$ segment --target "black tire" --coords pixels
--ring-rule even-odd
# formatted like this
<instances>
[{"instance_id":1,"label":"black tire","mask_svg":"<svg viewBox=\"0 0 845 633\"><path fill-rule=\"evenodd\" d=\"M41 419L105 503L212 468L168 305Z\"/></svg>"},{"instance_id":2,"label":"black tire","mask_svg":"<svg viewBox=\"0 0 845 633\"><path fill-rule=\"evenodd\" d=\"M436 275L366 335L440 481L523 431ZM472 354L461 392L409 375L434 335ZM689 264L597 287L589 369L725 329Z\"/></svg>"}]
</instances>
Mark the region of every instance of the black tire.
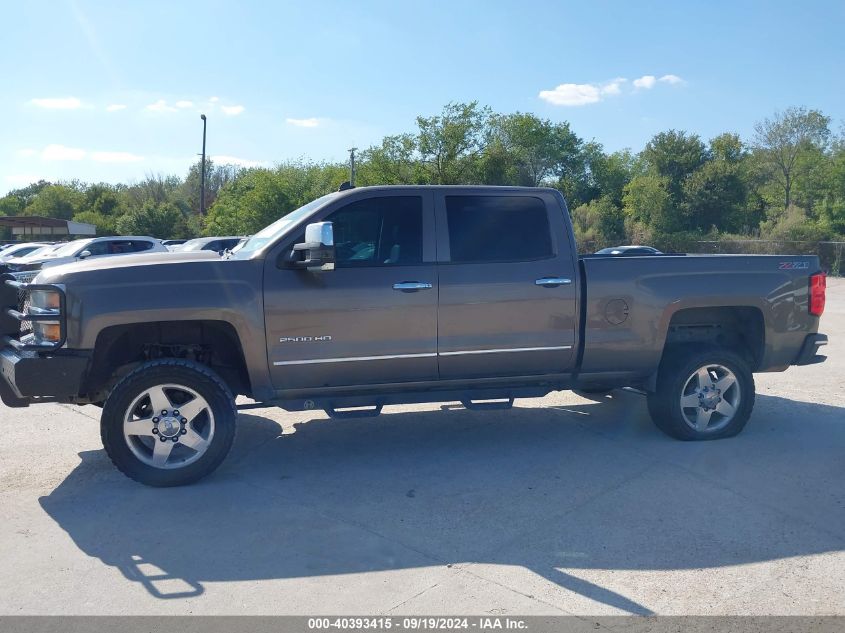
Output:
<instances>
[{"instance_id":1,"label":"black tire","mask_svg":"<svg viewBox=\"0 0 845 633\"><path fill-rule=\"evenodd\" d=\"M101 436L104 447L111 460L120 471L132 479L146 485L158 487L178 486L193 483L209 474L221 464L233 444L236 427L237 411L232 393L219 376L206 366L191 361L179 359L160 359L143 364L120 380L106 400L101 418ZM179 385L189 388L204 398L213 417L213 432L203 453L194 461L182 467L160 468L143 462L129 446L129 441L124 435L124 420L130 407L137 398L146 391L160 385ZM152 437L152 445L161 436Z\"/></svg>"},{"instance_id":2,"label":"black tire","mask_svg":"<svg viewBox=\"0 0 845 633\"><path fill-rule=\"evenodd\" d=\"M667 352L658 371L657 390L647 396L648 408L652 419L657 427L669 436L680 440L691 441L712 440L735 436L745 428L754 406L755 390L753 375L747 359L725 348L712 348L704 349L684 346ZM686 392L691 397L688 381L692 379L697 370L708 366L721 366L734 374L737 391L726 391L707 403L712 406L730 393L732 398L738 398L732 417L717 414L723 426L715 424L709 430L698 430L691 425L692 420L688 421L698 409L681 406L681 399ZM705 413L709 411L715 416L717 412L704 408Z\"/></svg>"}]
</instances>

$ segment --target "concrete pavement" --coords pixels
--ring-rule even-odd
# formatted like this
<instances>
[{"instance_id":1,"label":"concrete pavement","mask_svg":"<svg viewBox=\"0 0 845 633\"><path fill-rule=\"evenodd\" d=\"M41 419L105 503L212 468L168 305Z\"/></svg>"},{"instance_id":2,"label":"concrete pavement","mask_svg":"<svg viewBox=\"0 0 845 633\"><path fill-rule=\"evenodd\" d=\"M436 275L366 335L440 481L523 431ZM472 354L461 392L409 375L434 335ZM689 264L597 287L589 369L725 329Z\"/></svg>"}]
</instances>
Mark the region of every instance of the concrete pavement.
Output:
<instances>
[{"instance_id":1,"label":"concrete pavement","mask_svg":"<svg viewBox=\"0 0 845 633\"><path fill-rule=\"evenodd\" d=\"M845 282L831 279L822 330L831 336L828 363L757 376L758 402L749 425L738 438L708 443L681 443L663 436L650 422L642 396L624 391L592 401L564 391L541 400L521 400L513 411L473 412L447 405L389 407L375 420L328 420L321 414L263 410L243 415L234 452L215 475L192 487L158 490L131 483L112 467L99 442L98 409L47 405L19 411L0 408L0 614L622 614L845 614Z\"/></svg>"}]
</instances>

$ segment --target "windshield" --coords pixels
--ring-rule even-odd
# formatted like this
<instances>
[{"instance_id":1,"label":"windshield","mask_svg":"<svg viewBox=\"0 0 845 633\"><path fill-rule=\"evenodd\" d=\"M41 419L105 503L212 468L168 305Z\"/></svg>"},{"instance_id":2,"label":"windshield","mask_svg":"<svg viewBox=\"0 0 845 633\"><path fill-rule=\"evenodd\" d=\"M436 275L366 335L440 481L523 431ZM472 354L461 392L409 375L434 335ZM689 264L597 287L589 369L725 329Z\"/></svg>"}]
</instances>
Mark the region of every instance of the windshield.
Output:
<instances>
[{"instance_id":1,"label":"windshield","mask_svg":"<svg viewBox=\"0 0 845 633\"><path fill-rule=\"evenodd\" d=\"M3 251L1 256L7 259L15 257L21 257L33 252L40 247L28 245L20 245L18 246L13 246Z\"/></svg>"},{"instance_id":2,"label":"windshield","mask_svg":"<svg viewBox=\"0 0 845 633\"><path fill-rule=\"evenodd\" d=\"M323 196L289 213L252 236L238 249L231 252L230 256L236 258L247 258L257 250L283 236L294 226L311 213L339 194L335 192Z\"/></svg>"},{"instance_id":3,"label":"windshield","mask_svg":"<svg viewBox=\"0 0 845 633\"><path fill-rule=\"evenodd\" d=\"M50 256L62 257L73 256L82 247L90 242L90 239L81 239L70 242L50 253Z\"/></svg>"},{"instance_id":4,"label":"windshield","mask_svg":"<svg viewBox=\"0 0 845 633\"><path fill-rule=\"evenodd\" d=\"M210 241L202 237L197 239L190 240L178 246L177 250L182 251L194 251L201 250L204 245Z\"/></svg>"},{"instance_id":5,"label":"windshield","mask_svg":"<svg viewBox=\"0 0 845 633\"><path fill-rule=\"evenodd\" d=\"M36 249L28 253L19 255L23 258L31 258L33 259L45 255L55 249L55 246L51 245L47 245Z\"/></svg>"}]
</instances>

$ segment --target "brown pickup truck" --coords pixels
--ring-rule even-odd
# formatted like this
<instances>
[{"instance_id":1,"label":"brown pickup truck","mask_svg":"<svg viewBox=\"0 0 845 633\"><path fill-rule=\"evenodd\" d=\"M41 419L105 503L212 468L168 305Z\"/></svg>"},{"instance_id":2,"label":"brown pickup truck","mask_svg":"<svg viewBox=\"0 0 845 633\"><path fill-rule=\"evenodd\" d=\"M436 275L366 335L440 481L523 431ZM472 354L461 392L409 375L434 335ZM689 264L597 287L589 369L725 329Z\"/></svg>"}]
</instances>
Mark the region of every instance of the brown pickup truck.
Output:
<instances>
[{"instance_id":1,"label":"brown pickup truck","mask_svg":"<svg viewBox=\"0 0 845 633\"><path fill-rule=\"evenodd\" d=\"M415 402L460 401L468 408L509 408L515 398L538 397L562 389L601 390L630 386L645 391L653 421L670 436L686 440L716 439L738 434L749 419L755 398L753 372L770 372L825 360L816 351L828 338L817 331L825 299L825 277L815 256L578 256L566 204L558 191L540 188L405 186L351 189L326 195L279 219L230 253L159 253L67 264L46 269L28 285L7 276L0 288L0 397L9 408L52 402L102 405L102 440L118 469L142 483L161 486L191 483L215 469L226 456L235 435L238 395L290 410L322 409L336 417L377 415L384 405Z\"/></svg>"}]
</instances>

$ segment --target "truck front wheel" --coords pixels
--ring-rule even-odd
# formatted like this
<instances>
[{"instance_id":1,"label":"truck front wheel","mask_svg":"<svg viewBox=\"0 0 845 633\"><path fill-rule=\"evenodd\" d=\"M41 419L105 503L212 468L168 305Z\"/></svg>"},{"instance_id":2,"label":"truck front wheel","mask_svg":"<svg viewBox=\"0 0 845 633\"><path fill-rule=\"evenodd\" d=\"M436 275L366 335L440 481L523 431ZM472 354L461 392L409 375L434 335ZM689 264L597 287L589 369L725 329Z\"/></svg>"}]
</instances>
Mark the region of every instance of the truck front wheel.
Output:
<instances>
[{"instance_id":1,"label":"truck front wheel","mask_svg":"<svg viewBox=\"0 0 845 633\"><path fill-rule=\"evenodd\" d=\"M686 347L670 352L661 364L658 375L656 392L648 394L648 408L654 422L662 431L675 438L683 440L709 440L734 436L744 428L751 414L755 397L755 387L752 373L748 363L744 358L728 350L714 349L691 351Z\"/></svg>"},{"instance_id":2,"label":"truck front wheel","mask_svg":"<svg viewBox=\"0 0 845 633\"><path fill-rule=\"evenodd\" d=\"M234 440L237 412L231 392L216 373L203 365L182 359L162 359L145 363L124 377L115 387L105 403L101 419L101 436L105 450L116 467L127 476L143 484L162 487L182 485L194 482L215 470L226 456Z\"/></svg>"}]
</instances>

